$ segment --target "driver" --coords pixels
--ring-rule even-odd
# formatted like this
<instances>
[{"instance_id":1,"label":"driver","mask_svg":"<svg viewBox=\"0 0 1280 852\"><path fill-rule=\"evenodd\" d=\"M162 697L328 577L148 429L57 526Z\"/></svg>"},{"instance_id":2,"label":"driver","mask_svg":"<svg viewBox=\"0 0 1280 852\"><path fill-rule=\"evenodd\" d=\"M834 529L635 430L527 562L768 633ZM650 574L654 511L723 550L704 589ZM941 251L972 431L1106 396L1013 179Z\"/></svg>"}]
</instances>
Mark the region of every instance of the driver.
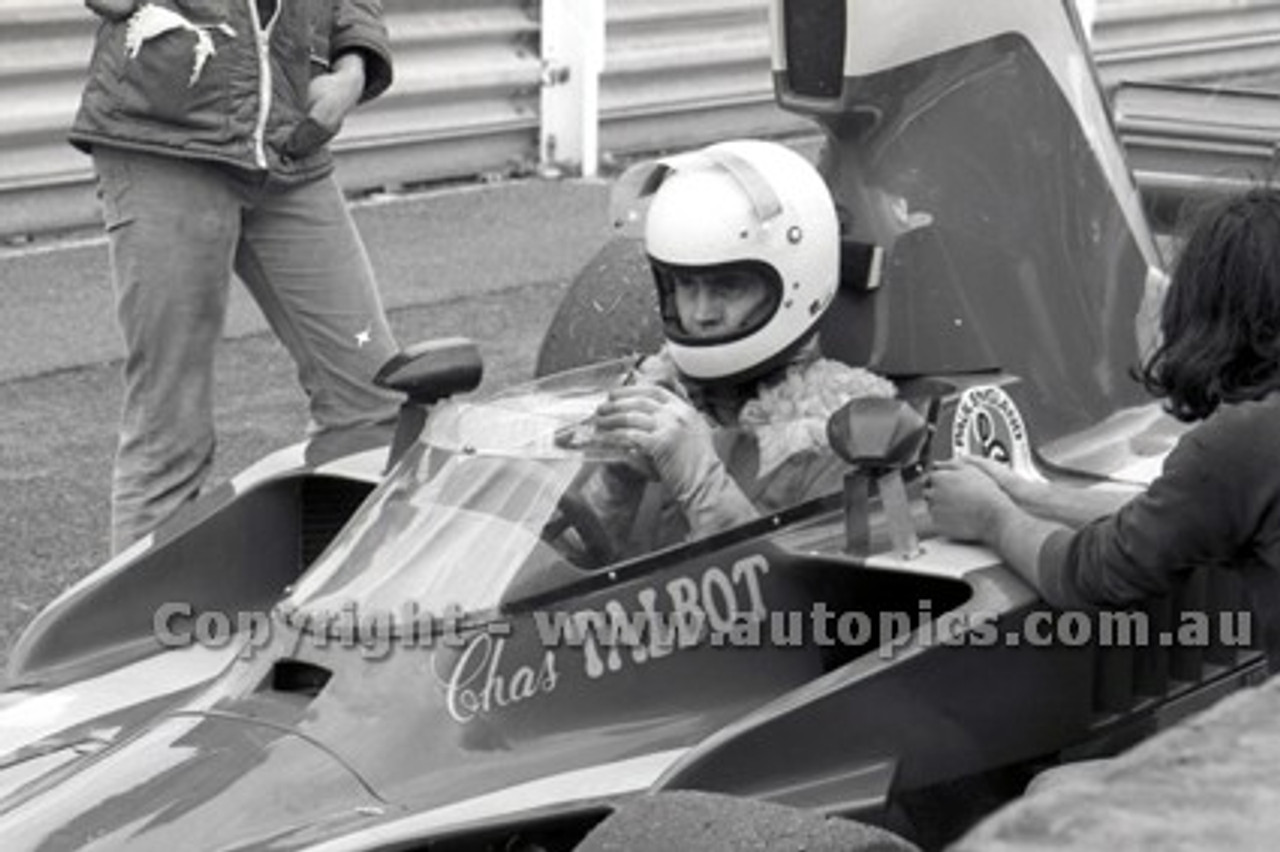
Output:
<instances>
[{"instance_id":1,"label":"driver","mask_svg":"<svg viewBox=\"0 0 1280 852\"><path fill-rule=\"evenodd\" d=\"M854 396L894 396L893 384L871 372L819 357L815 330L837 291L840 261L839 228L834 203L823 179L806 159L781 144L739 139L666 160L645 184L652 196L644 222L644 244L656 284L666 343L659 352L643 360L624 384L612 390L596 412L595 428L600 439L635 451L647 476L658 479L677 506L692 538L706 536L840 488L844 469L825 440L828 416ZM615 471L597 482L591 497L610 525L633 517L637 506L627 504L626 473Z\"/></svg>"}]
</instances>

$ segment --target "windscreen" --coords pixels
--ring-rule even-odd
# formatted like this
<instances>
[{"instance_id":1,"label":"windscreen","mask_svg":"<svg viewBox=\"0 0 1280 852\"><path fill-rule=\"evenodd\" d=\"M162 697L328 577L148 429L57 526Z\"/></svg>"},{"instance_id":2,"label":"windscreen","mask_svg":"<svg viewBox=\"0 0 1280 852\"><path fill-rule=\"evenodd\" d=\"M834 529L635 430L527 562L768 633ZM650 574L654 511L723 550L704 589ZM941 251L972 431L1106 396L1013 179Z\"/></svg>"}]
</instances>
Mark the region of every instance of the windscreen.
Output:
<instances>
[{"instance_id":1,"label":"windscreen","mask_svg":"<svg viewBox=\"0 0 1280 852\"><path fill-rule=\"evenodd\" d=\"M590 524L579 492L597 468L626 461L625 453L583 441L592 415L610 385L624 377L629 364L619 361L539 382L480 402L454 401L433 408L424 433L297 586L291 597L292 606L312 614L358 607L362 618L389 617L398 622L450 612L473 613L497 609L513 584L544 582L549 574L572 579L573 572L600 568L608 556L607 548L574 528Z\"/></svg>"},{"instance_id":2,"label":"windscreen","mask_svg":"<svg viewBox=\"0 0 1280 852\"><path fill-rule=\"evenodd\" d=\"M552 593L612 565L681 545L695 537L685 509L643 454L603 439L594 427L594 413L612 387L636 381L633 358L542 379L481 401L452 401L433 408L424 433L299 582L285 606L309 620L350 611L362 622L375 618L401 625L457 614L483 618L516 601ZM794 406L779 405L776 420L755 425L709 425L713 445L756 513L743 513L741 524L838 491L846 468L825 443L825 422ZM703 536L725 527L699 530Z\"/></svg>"}]
</instances>

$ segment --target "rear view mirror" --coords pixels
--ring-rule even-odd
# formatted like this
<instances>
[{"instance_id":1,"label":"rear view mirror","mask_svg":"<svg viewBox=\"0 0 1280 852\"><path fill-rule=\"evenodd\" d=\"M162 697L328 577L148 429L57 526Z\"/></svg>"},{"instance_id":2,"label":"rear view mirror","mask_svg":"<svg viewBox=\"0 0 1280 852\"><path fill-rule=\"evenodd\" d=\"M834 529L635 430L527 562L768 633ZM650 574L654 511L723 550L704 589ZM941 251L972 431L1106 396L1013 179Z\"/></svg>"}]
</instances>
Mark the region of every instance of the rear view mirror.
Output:
<instances>
[{"instance_id":1,"label":"rear view mirror","mask_svg":"<svg viewBox=\"0 0 1280 852\"><path fill-rule=\"evenodd\" d=\"M878 471L904 468L915 462L924 448L929 434L925 416L904 400L889 398L859 398L851 401L836 411L827 422L828 438L833 449L843 460L857 468Z\"/></svg>"},{"instance_id":2,"label":"rear view mirror","mask_svg":"<svg viewBox=\"0 0 1280 852\"><path fill-rule=\"evenodd\" d=\"M835 453L854 468L845 478L846 550L852 554L866 557L870 551L870 504L872 497L878 494L895 552L904 558L911 558L921 551L904 484L903 470L922 463L927 454L938 408L938 397L929 398L925 414L905 400L890 398L861 398L850 401L831 416L827 425L828 439Z\"/></svg>"},{"instance_id":3,"label":"rear view mirror","mask_svg":"<svg viewBox=\"0 0 1280 852\"><path fill-rule=\"evenodd\" d=\"M412 403L427 405L455 394L474 390L480 383L483 373L483 363L476 344L467 338L442 338L413 345L388 361L373 379L378 386L406 393Z\"/></svg>"},{"instance_id":4,"label":"rear view mirror","mask_svg":"<svg viewBox=\"0 0 1280 852\"><path fill-rule=\"evenodd\" d=\"M483 375L483 363L476 344L467 338L443 338L417 344L408 348L387 362L373 379L378 386L405 393L408 398L401 408L387 464L388 471L419 436L426 421L427 408L439 400L476 389Z\"/></svg>"}]
</instances>

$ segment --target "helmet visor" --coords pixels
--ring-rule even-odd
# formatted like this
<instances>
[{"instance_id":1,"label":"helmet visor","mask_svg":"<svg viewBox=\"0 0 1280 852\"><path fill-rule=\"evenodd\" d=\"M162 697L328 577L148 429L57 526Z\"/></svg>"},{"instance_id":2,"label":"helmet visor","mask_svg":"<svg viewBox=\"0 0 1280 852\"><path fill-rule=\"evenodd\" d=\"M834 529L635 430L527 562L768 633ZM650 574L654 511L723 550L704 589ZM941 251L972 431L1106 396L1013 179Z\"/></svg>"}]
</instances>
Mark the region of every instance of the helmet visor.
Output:
<instances>
[{"instance_id":1,"label":"helmet visor","mask_svg":"<svg viewBox=\"0 0 1280 852\"><path fill-rule=\"evenodd\" d=\"M713 265L689 266L667 263L650 256L649 260L655 278L665 333L668 339L685 346L706 346L730 343L747 337L765 326L777 311L782 297L783 286L777 271L769 264L755 260L743 260Z\"/></svg>"}]
</instances>

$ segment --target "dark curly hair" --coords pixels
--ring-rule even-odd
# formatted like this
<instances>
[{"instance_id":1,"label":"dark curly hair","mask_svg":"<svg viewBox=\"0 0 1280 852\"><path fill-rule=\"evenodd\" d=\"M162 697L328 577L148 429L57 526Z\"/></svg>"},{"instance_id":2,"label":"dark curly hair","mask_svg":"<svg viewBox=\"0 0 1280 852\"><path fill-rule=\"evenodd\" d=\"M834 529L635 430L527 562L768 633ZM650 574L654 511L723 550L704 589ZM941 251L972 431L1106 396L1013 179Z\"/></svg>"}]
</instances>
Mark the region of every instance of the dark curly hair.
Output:
<instances>
[{"instance_id":1,"label":"dark curly hair","mask_svg":"<svg viewBox=\"0 0 1280 852\"><path fill-rule=\"evenodd\" d=\"M1213 413L1220 404L1258 399L1280 388L1280 190L1268 185L1215 203L1199 215L1178 259L1162 309L1160 324L1161 342L1142 366L1138 377L1150 392L1165 399L1169 412L1184 422L1202 419Z\"/></svg>"}]
</instances>

